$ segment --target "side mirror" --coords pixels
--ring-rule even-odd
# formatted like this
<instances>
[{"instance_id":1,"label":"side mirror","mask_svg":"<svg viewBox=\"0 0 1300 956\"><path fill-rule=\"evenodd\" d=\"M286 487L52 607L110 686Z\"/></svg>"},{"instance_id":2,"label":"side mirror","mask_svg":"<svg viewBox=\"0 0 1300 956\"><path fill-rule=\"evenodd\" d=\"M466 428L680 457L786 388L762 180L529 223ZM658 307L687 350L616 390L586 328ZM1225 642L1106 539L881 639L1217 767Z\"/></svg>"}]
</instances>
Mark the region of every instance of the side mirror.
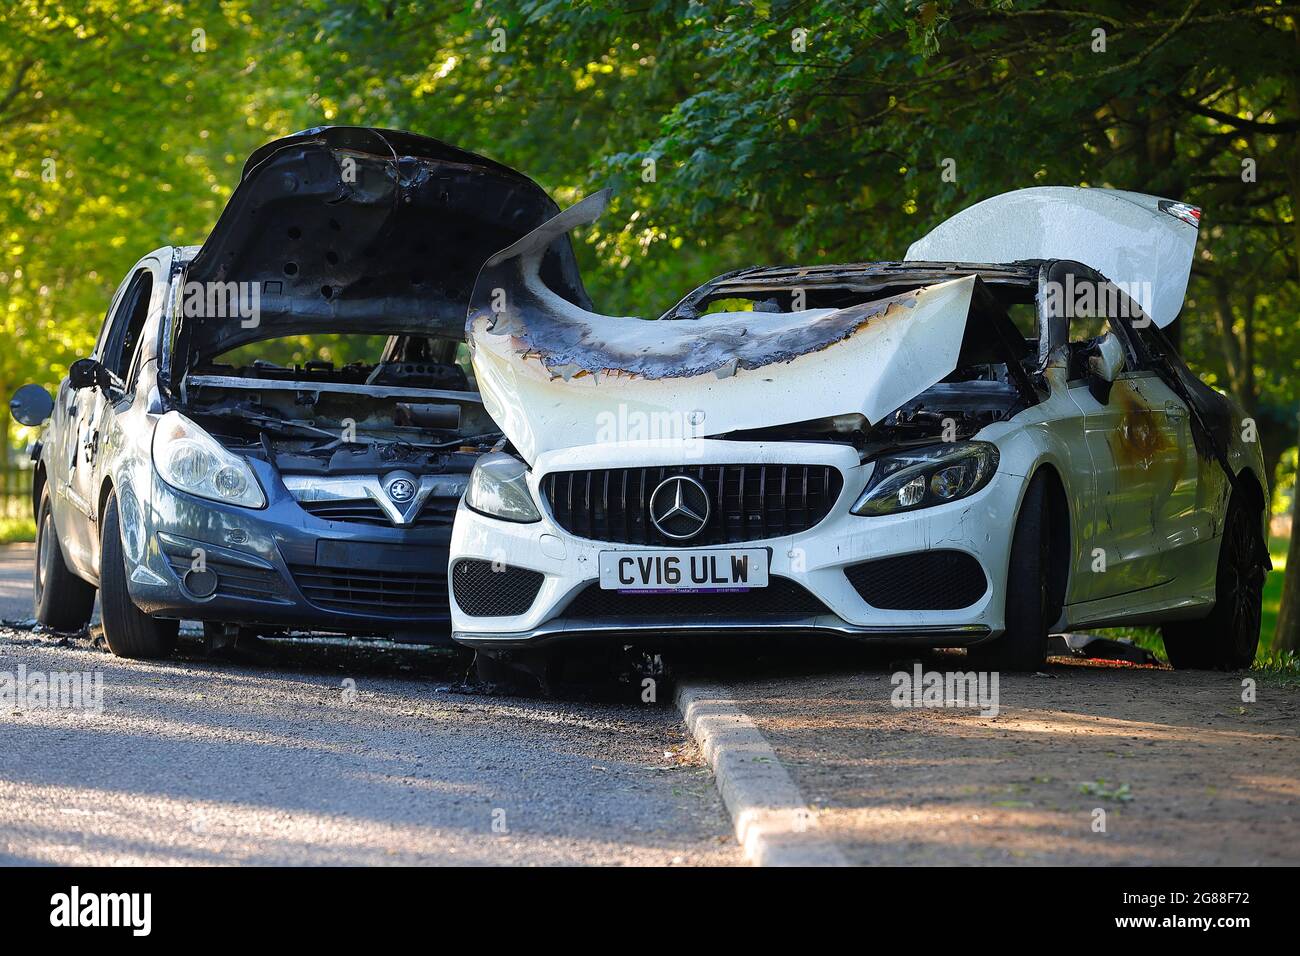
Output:
<instances>
[{"instance_id":1,"label":"side mirror","mask_svg":"<svg viewBox=\"0 0 1300 956\"><path fill-rule=\"evenodd\" d=\"M21 424L28 426L38 426L49 418L53 410L54 402L44 387L36 384L28 384L18 389L10 400L9 405L12 417Z\"/></svg>"},{"instance_id":2,"label":"side mirror","mask_svg":"<svg viewBox=\"0 0 1300 956\"><path fill-rule=\"evenodd\" d=\"M69 382L73 389L79 390L85 388L98 386L106 391L113 386L121 387L120 381L108 368L98 361L92 358L85 358L74 361L69 368Z\"/></svg>"},{"instance_id":3,"label":"side mirror","mask_svg":"<svg viewBox=\"0 0 1300 956\"><path fill-rule=\"evenodd\" d=\"M1124 349L1118 338L1112 331L1099 338L1088 358L1088 367L1090 374L1107 383L1112 383L1126 370L1126 359Z\"/></svg>"}]
</instances>

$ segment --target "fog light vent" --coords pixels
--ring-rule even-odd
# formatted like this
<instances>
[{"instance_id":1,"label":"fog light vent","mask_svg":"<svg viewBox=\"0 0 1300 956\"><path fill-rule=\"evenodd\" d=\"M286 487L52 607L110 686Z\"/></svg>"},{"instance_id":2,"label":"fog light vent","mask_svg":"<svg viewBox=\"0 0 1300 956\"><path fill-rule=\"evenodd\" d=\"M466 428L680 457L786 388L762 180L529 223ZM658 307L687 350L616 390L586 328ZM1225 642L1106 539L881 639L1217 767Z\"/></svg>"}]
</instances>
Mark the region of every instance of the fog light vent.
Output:
<instances>
[{"instance_id":1,"label":"fog light vent","mask_svg":"<svg viewBox=\"0 0 1300 956\"><path fill-rule=\"evenodd\" d=\"M205 568L201 570L197 569L191 569L184 575L183 582L186 589L194 596L200 598L208 598L216 592L219 581L217 574L213 571Z\"/></svg>"},{"instance_id":2,"label":"fog light vent","mask_svg":"<svg viewBox=\"0 0 1300 956\"><path fill-rule=\"evenodd\" d=\"M463 559L456 562L452 569L452 589L458 606L468 615L480 617L514 616L525 613L533 605L545 577L537 571L473 559Z\"/></svg>"},{"instance_id":3,"label":"fog light vent","mask_svg":"<svg viewBox=\"0 0 1300 956\"><path fill-rule=\"evenodd\" d=\"M936 550L873 560L848 567L845 571L848 580L864 601L876 608L894 610L953 610L969 607L981 598L987 590L987 580L980 564L971 554L953 550Z\"/></svg>"}]
</instances>

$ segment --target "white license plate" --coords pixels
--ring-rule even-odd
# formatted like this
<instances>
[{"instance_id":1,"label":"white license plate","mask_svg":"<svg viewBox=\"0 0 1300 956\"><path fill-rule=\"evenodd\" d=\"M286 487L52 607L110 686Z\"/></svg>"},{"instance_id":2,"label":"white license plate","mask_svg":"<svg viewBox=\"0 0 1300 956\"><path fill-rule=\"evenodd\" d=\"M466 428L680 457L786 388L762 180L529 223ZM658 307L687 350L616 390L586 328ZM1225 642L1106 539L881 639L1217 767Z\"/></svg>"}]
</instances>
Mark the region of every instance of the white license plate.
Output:
<instances>
[{"instance_id":1,"label":"white license plate","mask_svg":"<svg viewBox=\"0 0 1300 956\"><path fill-rule=\"evenodd\" d=\"M599 556L600 587L609 590L667 593L707 593L744 591L768 586L769 553L767 549L717 549L682 551L669 550L617 551L601 552Z\"/></svg>"}]
</instances>

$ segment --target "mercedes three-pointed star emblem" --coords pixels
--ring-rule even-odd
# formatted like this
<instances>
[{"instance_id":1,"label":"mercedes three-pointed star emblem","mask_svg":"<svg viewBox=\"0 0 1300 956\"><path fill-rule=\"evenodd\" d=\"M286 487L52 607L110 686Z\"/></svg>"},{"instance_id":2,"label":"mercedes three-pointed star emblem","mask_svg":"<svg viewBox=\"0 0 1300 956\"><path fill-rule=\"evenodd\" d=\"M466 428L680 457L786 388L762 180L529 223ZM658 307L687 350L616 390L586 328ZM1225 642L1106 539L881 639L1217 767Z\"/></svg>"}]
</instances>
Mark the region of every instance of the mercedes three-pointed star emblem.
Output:
<instances>
[{"instance_id":1,"label":"mercedes three-pointed star emblem","mask_svg":"<svg viewBox=\"0 0 1300 956\"><path fill-rule=\"evenodd\" d=\"M664 535L675 540L685 540L695 537L707 526L711 508L708 493L700 482L688 475L674 475L663 480L652 493L649 504L649 516L655 527Z\"/></svg>"}]
</instances>

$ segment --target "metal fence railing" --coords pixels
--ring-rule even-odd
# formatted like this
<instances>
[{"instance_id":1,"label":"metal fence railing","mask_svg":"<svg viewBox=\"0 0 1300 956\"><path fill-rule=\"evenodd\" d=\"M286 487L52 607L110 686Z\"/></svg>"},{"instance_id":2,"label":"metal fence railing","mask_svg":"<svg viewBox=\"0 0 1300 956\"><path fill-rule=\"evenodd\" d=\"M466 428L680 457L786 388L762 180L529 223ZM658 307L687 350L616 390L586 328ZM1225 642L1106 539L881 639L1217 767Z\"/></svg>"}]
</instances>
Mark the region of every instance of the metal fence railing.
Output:
<instances>
[{"instance_id":1,"label":"metal fence railing","mask_svg":"<svg viewBox=\"0 0 1300 956\"><path fill-rule=\"evenodd\" d=\"M0 473L0 518L32 518L31 496L33 472L30 468L14 468Z\"/></svg>"}]
</instances>

